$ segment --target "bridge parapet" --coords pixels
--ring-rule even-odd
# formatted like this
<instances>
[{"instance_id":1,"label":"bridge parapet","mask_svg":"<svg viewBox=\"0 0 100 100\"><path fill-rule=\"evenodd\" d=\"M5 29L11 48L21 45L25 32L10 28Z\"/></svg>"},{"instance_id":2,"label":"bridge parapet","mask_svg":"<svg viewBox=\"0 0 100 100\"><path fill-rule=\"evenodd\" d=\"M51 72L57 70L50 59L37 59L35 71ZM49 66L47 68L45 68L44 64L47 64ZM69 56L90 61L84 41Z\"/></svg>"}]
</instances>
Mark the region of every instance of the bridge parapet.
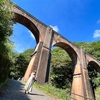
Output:
<instances>
[{"instance_id":1,"label":"bridge parapet","mask_svg":"<svg viewBox=\"0 0 100 100\"><path fill-rule=\"evenodd\" d=\"M42 22L32 15L20 7L18 5L14 4L14 9L11 11L15 11L17 14L19 9L19 13L21 10L23 13L24 15L24 13L31 17L33 19L37 22L41 24L45 27L47 27L47 25ZM17 9L16 10L16 8L17 8Z\"/></svg>"}]
</instances>

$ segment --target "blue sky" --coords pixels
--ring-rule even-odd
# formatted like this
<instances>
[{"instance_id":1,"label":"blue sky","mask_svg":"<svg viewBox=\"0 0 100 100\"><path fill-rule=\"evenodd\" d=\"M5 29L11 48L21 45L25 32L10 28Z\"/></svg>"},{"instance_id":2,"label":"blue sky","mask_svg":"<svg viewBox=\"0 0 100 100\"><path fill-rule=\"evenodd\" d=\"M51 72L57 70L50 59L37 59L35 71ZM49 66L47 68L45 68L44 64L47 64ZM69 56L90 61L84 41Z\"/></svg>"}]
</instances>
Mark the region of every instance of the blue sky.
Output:
<instances>
[{"instance_id":1,"label":"blue sky","mask_svg":"<svg viewBox=\"0 0 100 100\"><path fill-rule=\"evenodd\" d=\"M28 12L47 25L53 27L59 33L67 39L72 42L91 42L100 40L100 0L12 0L12 2L13 2ZM14 42L16 52L22 52L30 48L34 48L36 45L36 41L29 30L23 26L19 24L15 24L13 30L14 30L13 35L12 37L11 37Z\"/></svg>"}]
</instances>

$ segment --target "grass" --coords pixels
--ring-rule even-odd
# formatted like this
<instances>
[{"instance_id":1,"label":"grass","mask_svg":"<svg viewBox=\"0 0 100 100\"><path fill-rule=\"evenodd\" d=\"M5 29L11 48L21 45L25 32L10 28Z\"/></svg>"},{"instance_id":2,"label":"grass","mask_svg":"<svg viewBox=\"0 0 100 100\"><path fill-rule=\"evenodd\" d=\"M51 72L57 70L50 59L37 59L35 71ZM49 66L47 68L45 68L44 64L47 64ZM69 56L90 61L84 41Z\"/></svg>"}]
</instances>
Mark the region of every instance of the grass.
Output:
<instances>
[{"instance_id":1,"label":"grass","mask_svg":"<svg viewBox=\"0 0 100 100\"><path fill-rule=\"evenodd\" d=\"M100 100L100 87L98 87L95 91L96 96L96 100Z\"/></svg>"},{"instance_id":2,"label":"grass","mask_svg":"<svg viewBox=\"0 0 100 100\"><path fill-rule=\"evenodd\" d=\"M68 89L64 90L65 89L60 89L56 88L50 84L40 85L36 83L35 82L34 86L39 89L41 90L52 97L56 100L71 100L70 95L70 93ZM99 87L95 90L96 100L100 100L100 87Z\"/></svg>"},{"instance_id":3,"label":"grass","mask_svg":"<svg viewBox=\"0 0 100 100\"><path fill-rule=\"evenodd\" d=\"M0 85L0 95L2 95L2 91L7 84L8 83L8 79L7 79L2 83Z\"/></svg>"},{"instance_id":4,"label":"grass","mask_svg":"<svg viewBox=\"0 0 100 100\"><path fill-rule=\"evenodd\" d=\"M7 86L8 80L9 79L7 79L2 83L0 85L0 91L6 84Z\"/></svg>"},{"instance_id":5,"label":"grass","mask_svg":"<svg viewBox=\"0 0 100 100\"><path fill-rule=\"evenodd\" d=\"M56 88L50 84L40 85L36 83L35 82L34 86L39 89L41 90L52 97L56 100L70 100L69 90L60 89Z\"/></svg>"}]
</instances>

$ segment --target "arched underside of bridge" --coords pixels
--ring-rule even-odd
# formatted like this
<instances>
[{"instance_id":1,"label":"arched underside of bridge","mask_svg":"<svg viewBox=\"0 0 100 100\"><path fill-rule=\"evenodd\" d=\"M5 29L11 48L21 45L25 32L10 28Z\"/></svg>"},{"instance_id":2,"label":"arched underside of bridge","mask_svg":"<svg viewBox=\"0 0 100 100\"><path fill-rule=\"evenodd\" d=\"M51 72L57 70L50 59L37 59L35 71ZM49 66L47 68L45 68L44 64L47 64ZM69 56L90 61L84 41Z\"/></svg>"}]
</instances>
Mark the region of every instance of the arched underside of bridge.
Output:
<instances>
[{"instance_id":1,"label":"arched underside of bridge","mask_svg":"<svg viewBox=\"0 0 100 100\"><path fill-rule=\"evenodd\" d=\"M36 40L36 43L40 42L39 41L40 35L39 31L36 26L35 26L33 22L32 22L27 18L22 15L15 12L14 11L14 15L15 15L13 19L14 22L16 23L17 22L23 25L29 29L32 33L34 36Z\"/></svg>"},{"instance_id":2,"label":"arched underside of bridge","mask_svg":"<svg viewBox=\"0 0 100 100\"><path fill-rule=\"evenodd\" d=\"M100 73L100 65L94 61L90 61L88 64L88 67L91 67L96 70L96 71Z\"/></svg>"},{"instance_id":3,"label":"arched underside of bridge","mask_svg":"<svg viewBox=\"0 0 100 100\"><path fill-rule=\"evenodd\" d=\"M75 51L71 46L66 43L60 42L55 43L53 46L57 46L63 49L67 52L71 59L73 64L74 67L77 62L77 55Z\"/></svg>"}]
</instances>

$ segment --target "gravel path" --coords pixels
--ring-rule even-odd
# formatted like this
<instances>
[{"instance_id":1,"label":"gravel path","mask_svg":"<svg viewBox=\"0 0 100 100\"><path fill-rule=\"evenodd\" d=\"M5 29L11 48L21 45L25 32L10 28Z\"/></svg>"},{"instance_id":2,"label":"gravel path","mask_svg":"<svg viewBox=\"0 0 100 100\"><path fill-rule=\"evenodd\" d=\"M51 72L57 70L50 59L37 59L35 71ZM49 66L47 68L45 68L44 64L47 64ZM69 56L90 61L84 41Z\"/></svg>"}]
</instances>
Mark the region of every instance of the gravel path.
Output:
<instances>
[{"instance_id":1,"label":"gravel path","mask_svg":"<svg viewBox=\"0 0 100 100\"><path fill-rule=\"evenodd\" d=\"M0 94L0 100L55 100L49 96L46 95L46 94L39 90L33 87L33 92L29 94L25 94L24 91L24 84L18 81L14 80L9 80L8 84L3 90Z\"/></svg>"}]
</instances>

